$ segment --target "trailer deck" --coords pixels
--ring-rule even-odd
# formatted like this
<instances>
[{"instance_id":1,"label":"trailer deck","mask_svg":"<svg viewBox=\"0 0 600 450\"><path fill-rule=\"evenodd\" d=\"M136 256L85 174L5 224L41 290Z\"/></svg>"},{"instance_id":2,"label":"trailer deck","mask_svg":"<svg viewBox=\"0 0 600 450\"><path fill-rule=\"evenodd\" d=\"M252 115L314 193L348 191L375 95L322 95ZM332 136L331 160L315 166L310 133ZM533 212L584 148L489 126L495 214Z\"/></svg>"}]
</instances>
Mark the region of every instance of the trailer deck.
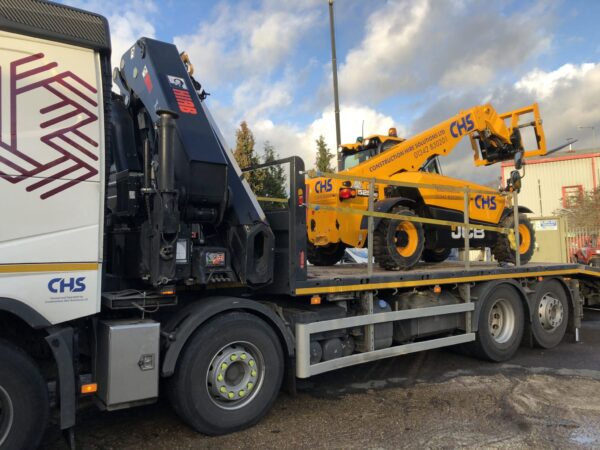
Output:
<instances>
[{"instance_id":1,"label":"trailer deck","mask_svg":"<svg viewBox=\"0 0 600 450\"><path fill-rule=\"evenodd\" d=\"M486 262L471 262L467 269L462 261L454 261L439 263L421 263L413 269L408 271L389 271L374 266L372 276L368 275L367 264L339 264L327 267L321 266L308 266L307 281L297 282L295 293L299 295L306 295L336 293L352 291L358 291L405 288L442 284L464 283L475 282L506 278L527 278L532 277L563 276L578 278L596 279L600 281L600 268L591 267L579 264L545 263L531 263L517 267L513 265L500 266L496 263Z\"/></svg>"}]
</instances>

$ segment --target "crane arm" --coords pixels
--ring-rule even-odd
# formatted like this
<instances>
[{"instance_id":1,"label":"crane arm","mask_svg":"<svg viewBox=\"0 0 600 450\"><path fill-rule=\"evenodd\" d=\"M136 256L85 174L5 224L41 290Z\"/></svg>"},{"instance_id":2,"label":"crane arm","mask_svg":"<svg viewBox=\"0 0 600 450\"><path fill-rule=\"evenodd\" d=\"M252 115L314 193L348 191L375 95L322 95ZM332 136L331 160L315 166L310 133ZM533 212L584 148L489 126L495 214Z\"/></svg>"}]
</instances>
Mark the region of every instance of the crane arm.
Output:
<instances>
[{"instance_id":1,"label":"crane arm","mask_svg":"<svg viewBox=\"0 0 600 450\"><path fill-rule=\"evenodd\" d=\"M474 153L474 165L487 165L514 158L521 151L523 158L547 153L544 134L537 104L499 115L490 104L473 107L395 146L348 171L354 175L368 177L385 178L402 171L416 171L427 161L435 156L448 155L465 136L469 136ZM520 130L529 126L533 127L535 132L537 148L525 151L523 147ZM533 121L520 124L520 117L533 113ZM505 125L510 120L510 126Z\"/></svg>"}]
</instances>

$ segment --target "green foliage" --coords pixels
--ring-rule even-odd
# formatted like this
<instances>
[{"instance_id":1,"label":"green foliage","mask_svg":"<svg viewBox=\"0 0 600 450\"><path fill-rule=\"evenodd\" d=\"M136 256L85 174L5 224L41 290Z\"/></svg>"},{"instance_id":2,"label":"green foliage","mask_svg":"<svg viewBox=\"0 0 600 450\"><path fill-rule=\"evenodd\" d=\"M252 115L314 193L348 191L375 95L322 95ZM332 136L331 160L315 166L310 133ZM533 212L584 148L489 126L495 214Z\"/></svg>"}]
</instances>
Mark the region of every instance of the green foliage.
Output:
<instances>
[{"instance_id":1,"label":"green foliage","mask_svg":"<svg viewBox=\"0 0 600 450\"><path fill-rule=\"evenodd\" d=\"M320 135L318 139L315 141L317 146L316 165L316 170L320 172L332 172L335 170L331 166L331 161L335 155L331 152L326 143L323 135Z\"/></svg>"},{"instance_id":2,"label":"green foliage","mask_svg":"<svg viewBox=\"0 0 600 450\"><path fill-rule=\"evenodd\" d=\"M247 172L244 175L255 195L264 197L283 198L287 198L286 185L286 176L284 172L284 167L276 165L265 168ZM261 158L254 150L255 142L253 134L245 121L241 121L240 127L236 132L236 147L234 152L234 156L240 167L243 169L260 164L261 160L266 163L277 160L278 156L273 145L267 141L264 145L264 153ZM285 204L267 202L266 205L270 208L276 208L283 207Z\"/></svg>"},{"instance_id":3,"label":"green foliage","mask_svg":"<svg viewBox=\"0 0 600 450\"><path fill-rule=\"evenodd\" d=\"M280 165L275 165L264 169L263 188L262 195L265 196L277 198L287 198L286 187L286 176L284 172L284 168ZM274 147L268 140L264 145L264 153L263 157L265 163L273 162L279 157L275 151Z\"/></svg>"},{"instance_id":4,"label":"green foliage","mask_svg":"<svg viewBox=\"0 0 600 450\"><path fill-rule=\"evenodd\" d=\"M580 195L572 196L567 199L568 207L557 211L559 215L567 218L569 228L577 228L598 229L600 226L600 188L584 192Z\"/></svg>"},{"instance_id":5,"label":"green foliage","mask_svg":"<svg viewBox=\"0 0 600 450\"><path fill-rule=\"evenodd\" d=\"M254 152L255 140L252 132L245 121L240 122L240 127L236 132L236 147L234 151L234 156L241 169L245 169L254 165L259 164L259 158ZM244 177L248 182L255 193L262 193L263 183L263 176L262 171L252 171L244 173Z\"/></svg>"}]
</instances>

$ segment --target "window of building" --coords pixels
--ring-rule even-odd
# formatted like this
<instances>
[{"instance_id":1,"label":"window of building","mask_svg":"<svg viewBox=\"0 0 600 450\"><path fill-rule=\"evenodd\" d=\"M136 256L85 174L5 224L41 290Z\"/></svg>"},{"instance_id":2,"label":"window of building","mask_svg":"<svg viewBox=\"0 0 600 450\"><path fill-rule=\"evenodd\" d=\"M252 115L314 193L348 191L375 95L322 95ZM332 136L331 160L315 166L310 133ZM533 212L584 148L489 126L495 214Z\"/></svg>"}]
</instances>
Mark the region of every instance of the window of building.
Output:
<instances>
[{"instance_id":1,"label":"window of building","mask_svg":"<svg viewBox=\"0 0 600 450\"><path fill-rule=\"evenodd\" d=\"M563 208L569 208L575 205L579 201L583 199L584 192L582 185L575 185L571 186L562 186L562 202Z\"/></svg>"}]
</instances>

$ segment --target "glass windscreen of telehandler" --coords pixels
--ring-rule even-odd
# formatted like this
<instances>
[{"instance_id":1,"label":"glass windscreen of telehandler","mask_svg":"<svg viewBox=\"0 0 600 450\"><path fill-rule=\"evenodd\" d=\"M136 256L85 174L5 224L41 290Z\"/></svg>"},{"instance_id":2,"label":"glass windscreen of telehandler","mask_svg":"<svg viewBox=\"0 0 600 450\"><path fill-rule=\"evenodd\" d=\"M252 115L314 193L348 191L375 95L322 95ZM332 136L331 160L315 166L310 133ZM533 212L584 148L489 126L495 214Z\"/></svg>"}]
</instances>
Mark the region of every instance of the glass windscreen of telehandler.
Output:
<instances>
[{"instance_id":1,"label":"glass windscreen of telehandler","mask_svg":"<svg viewBox=\"0 0 600 450\"><path fill-rule=\"evenodd\" d=\"M404 140L393 139L385 140L382 145L378 137L371 139L366 139L362 146L362 150L351 150L345 149L343 152L343 170L348 170L383 152L402 142Z\"/></svg>"},{"instance_id":2,"label":"glass windscreen of telehandler","mask_svg":"<svg viewBox=\"0 0 600 450\"><path fill-rule=\"evenodd\" d=\"M423 172L442 174L441 163L440 165L439 159L438 157L434 157L430 159L421 167L420 171Z\"/></svg>"}]
</instances>

